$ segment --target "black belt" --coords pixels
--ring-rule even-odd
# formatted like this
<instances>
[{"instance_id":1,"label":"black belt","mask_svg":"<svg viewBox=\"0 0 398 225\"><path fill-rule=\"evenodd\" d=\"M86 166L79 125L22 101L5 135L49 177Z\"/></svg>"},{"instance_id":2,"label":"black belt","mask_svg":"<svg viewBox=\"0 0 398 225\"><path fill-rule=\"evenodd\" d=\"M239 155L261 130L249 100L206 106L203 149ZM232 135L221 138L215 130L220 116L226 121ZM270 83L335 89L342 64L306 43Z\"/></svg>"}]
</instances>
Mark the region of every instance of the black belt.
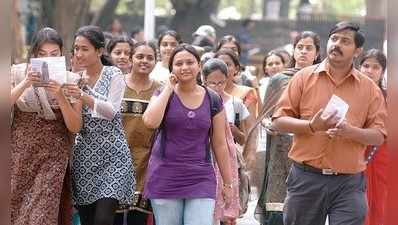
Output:
<instances>
[{"instance_id":1,"label":"black belt","mask_svg":"<svg viewBox=\"0 0 398 225\"><path fill-rule=\"evenodd\" d=\"M336 172L331 169L322 169L316 168L306 164L302 164L294 161L293 164L295 166L300 169L304 171L315 173L323 175L346 175L348 174L338 173Z\"/></svg>"}]
</instances>

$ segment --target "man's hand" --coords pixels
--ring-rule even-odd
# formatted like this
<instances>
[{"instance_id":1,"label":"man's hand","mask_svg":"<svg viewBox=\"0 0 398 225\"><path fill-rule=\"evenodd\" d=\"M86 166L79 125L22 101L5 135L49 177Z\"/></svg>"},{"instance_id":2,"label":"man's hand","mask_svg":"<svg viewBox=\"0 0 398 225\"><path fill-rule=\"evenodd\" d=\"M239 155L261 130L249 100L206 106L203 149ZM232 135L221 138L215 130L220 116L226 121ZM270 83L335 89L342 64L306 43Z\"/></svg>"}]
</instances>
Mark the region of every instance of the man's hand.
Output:
<instances>
[{"instance_id":1,"label":"man's hand","mask_svg":"<svg viewBox=\"0 0 398 225\"><path fill-rule=\"evenodd\" d=\"M323 112L323 109L320 109L311 120L309 124L310 127L313 132L324 131L326 131L332 128L336 127L336 125L338 121L337 114L337 110L332 113L324 118L321 116Z\"/></svg>"},{"instance_id":2,"label":"man's hand","mask_svg":"<svg viewBox=\"0 0 398 225\"><path fill-rule=\"evenodd\" d=\"M343 122L336 127L334 128L329 129L325 132L329 135L330 138L339 137L343 137L348 138L353 136L353 126L349 124L345 119Z\"/></svg>"},{"instance_id":3,"label":"man's hand","mask_svg":"<svg viewBox=\"0 0 398 225\"><path fill-rule=\"evenodd\" d=\"M261 124L265 129L267 133L267 134L271 135L275 135L279 134L277 130L276 131L274 127L273 126L272 121L268 118L264 118L261 122Z\"/></svg>"}]
</instances>

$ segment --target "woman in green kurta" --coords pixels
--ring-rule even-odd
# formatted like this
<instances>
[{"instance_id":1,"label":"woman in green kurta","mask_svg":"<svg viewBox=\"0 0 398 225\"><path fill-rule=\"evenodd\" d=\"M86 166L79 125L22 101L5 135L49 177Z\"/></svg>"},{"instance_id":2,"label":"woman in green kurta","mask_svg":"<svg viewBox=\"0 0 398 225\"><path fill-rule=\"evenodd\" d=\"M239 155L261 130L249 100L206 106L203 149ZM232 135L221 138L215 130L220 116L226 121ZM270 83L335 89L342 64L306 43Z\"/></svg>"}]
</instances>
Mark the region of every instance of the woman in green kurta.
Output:
<instances>
[{"instance_id":1,"label":"woman in green kurta","mask_svg":"<svg viewBox=\"0 0 398 225\"><path fill-rule=\"evenodd\" d=\"M285 181L290 170L291 162L288 157L288 153L292 143L293 137L291 134L274 133L269 125L265 125L268 131L266 146L265 169L265 176L260 195L255 212L255 218L263 225L283 225L282 214L283 203L286 196L286 188ZM271 117L276 104L292 76L302 68L321 62L320 53L320 38L318 34L310 31L304 31L297 36L293 43L294 49L292 64L294 67L286 70L271 77L264 98L264 105L262 110L255 124L266 124L267 118Z\"/></svg>"}]
</instances>

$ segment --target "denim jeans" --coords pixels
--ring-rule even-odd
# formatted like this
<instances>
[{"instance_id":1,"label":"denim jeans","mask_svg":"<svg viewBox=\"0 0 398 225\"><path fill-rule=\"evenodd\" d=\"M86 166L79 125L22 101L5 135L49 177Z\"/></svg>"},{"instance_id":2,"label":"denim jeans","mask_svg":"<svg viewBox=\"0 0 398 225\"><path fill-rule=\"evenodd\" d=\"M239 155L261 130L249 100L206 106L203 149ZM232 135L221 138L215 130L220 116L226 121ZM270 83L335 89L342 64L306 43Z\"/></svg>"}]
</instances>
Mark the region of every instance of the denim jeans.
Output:
<instances>
[{"instance_id":1,"label":"denim jeans","mask_svg":"<svg viewBox=\"0 0 398 225\"><path fill-rule=\"evenodd\" d=\"M194 199L151 199L151 203L153 211L155 217L156 225L212 225L214 221L214 214L215 200L208 198L196 198Z\"/></svg>"}]
</instances>

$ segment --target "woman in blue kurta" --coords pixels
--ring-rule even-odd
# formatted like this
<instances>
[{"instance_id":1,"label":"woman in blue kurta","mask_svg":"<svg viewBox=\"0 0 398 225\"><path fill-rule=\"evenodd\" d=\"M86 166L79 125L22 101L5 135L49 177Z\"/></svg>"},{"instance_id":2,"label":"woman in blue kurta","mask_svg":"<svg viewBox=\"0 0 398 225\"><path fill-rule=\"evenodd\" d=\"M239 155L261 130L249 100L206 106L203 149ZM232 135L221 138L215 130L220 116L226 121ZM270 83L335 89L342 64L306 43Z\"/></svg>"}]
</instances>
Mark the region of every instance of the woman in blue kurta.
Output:
<instances>
[{"instance_id":1,"label":"woman in blue kurta","mask_svg":"<svg viewBox=\"0 0 398 225\"><path fill-rule=\"evenodd\" d=\"M69 88L69 92L82 101L83 105L83 128L76 138L73 150L72 167L73 189L73 199L79 212L82 225L90 224L99 225L112 225L115 212L118 204L131 204L135 185L134 172L129 148L124 133L121 118L120 107L125 88L122 72L116 67L102 65L107 62L101 54L105 45L104 35L98 27L88 26L79 29L75 35L74 48L75 59L80 68L85 68L86 82L81 90L75 86Z\"/></svg>"}]
</instances>

